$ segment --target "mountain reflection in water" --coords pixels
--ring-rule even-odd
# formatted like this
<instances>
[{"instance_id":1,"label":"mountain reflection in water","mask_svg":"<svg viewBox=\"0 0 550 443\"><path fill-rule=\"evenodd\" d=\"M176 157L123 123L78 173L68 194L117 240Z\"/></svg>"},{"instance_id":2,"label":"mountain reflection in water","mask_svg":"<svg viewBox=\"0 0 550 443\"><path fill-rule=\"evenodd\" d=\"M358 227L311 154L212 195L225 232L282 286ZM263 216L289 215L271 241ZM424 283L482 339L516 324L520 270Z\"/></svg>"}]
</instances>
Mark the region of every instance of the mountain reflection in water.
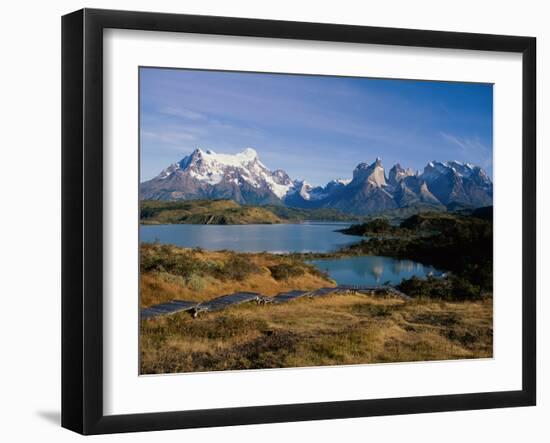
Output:
<instances>
[{"instance_id":1,"label":"mountain reflection in water","mask_svg":"<svg viewBox=\"0 0 550 443\"><path fill-rule=\"evenodd\" d=\"M309 261L321 270L327 272L338 284L369 285L398 284L404 279L412 278L412 276L423 277L430 275L441 275L442 273L434 267L409 260L403 260L379 256L367 256L363 257L349 257L334 259L327 259L315 260Z\"/></svg>"}]
</instances>

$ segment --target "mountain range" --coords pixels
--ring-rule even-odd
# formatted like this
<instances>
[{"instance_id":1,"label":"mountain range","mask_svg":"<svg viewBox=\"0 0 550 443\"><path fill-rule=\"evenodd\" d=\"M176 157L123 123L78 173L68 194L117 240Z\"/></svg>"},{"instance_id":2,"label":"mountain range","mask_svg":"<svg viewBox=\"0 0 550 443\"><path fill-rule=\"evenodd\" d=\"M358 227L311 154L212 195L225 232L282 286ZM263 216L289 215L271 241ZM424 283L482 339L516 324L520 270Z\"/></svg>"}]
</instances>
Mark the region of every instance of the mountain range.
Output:
<instances>
[{"instance_id":1,"label":"mountain range","mask_svg":"<svg viewBox=\"0 0 550 443\"><path fill-rule=\"evenodd\" d=\"M493 187L491 179L481 167L472 164L455 161L430 161L420 173L408 168L404 168L398 163L386 172L379 157L372 163L359 163L353 171L352 179L335 179L323 186L312 186L304 180L293 179L282 169L272 171L261 162L255 149L248 148L235 155L216 153L210 150L197 149L180 161L169 166L157 176L140 184L140 200L153 200L230 199L242 204L255 205L276 204L299 208L333 208L345 213L360 215L379 213L400 208L415 207L441 208L455 206L479 207L492 205Z\"/></svg>"}]
</instances>

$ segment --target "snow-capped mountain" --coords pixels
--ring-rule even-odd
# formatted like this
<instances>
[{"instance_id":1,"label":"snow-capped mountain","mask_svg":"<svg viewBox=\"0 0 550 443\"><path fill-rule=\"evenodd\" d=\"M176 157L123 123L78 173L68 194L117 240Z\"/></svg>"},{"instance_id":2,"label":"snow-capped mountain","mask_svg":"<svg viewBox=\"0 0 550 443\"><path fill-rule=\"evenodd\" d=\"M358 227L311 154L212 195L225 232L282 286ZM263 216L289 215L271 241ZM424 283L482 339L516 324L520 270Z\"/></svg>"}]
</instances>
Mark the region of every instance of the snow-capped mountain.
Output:
<instances>
[{"instance_id":1,"label":"snow-capped mountain","mask_svg":"<svg viewBox=\"0 0 550 443\"><path fill-rule=\"evenodd\" d=\"M363 214L368 214L397 208L398 206L393 197L392 192L393 188L387 184L385 171L380 158L377 158L374 163L370 164L364 163L357 165L353 172L353 178L348 184L332 193L323 203L324 206L336 209L346 213Z\"/></svg>"},{"instance_id":2,"label":"snow-capped mountain","mask_svg":"<svg viewBox=\"0 0 550 443\"><path fill-rule=\"evenodd\" d=\"M261 204L278 203L296 186L295 181L291 180L285 172L281 170L271 171L259 161L257 152L251 148L247 148L243 152L233 155L216 153L210 150L196 149L193 153L162 171L157 177L141 184L140 189L141 199L176 200L225 198L248 204Z\"/></svg>"},{"instance_id":3,"label":"snow-capped mountain","mask_svg":"<svg viewBox=\"0 0 550 443\"><path fill-rule=\"evenodd\" d=\"M243 152L233 155L216 153L210 150L196 149L193 153L165 169L156 177L140 185L140 199L178 200L195 199L231 199L244 204L281 204L294 207L313 208L327 207L354 214L370 214L398 208L420 205L435 207L443 207L453 203L476 207L492 204L493 185L487 174L479 166L455 161L442 162L434 161L428 163L421 174L404 168L398 163L392 167L387 175L379 157L372 163L359 163L354 170L352 179L334 179L324 186L313 186L304 180L293 179L283 170L270 171L260 160L255 149L247 148Z\"/></svg>"},{"instance_id":4,"label":"snow-capped mountain","mask_svg":"<svg viewBox=\"0 0 550 443\"><path fill-rule=\"evenodd\" d=\"M439 201L445 205L456 203L474 206L486 206L492 204L493 192L493 186L492 182L486 173L478 166L468 163L463 163L455 161L442 162L432 161L427 164L419 178L426 183L430 191Z\"/></svg>"}]
</instances>

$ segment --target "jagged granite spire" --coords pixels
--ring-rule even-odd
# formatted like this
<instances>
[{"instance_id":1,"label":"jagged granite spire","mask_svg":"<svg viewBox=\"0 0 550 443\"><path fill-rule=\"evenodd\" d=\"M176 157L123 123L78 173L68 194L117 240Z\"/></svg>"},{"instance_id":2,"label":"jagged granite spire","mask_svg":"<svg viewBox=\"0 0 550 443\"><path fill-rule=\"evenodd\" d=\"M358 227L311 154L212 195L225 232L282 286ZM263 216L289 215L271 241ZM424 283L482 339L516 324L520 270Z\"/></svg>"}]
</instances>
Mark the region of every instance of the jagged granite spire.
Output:
<instances>
[{"instance_id":1,"label":"jagged granite spire","mask_svg":"<svg viewBox=\"0 0 550 443\"><path fill-rule=\"evenodd\" d=\"M436 208L456 204L478 207L492 205L493 184L483 169L476 165L454 161L430 161L420 175L409 168L403 168L399 162L391 168L387 178L380 156L373 163L360 162L353 171L352 179L330 180L326 186L312 186L304 180L292 179L283 169L272 171L262 163L256 150L249 148L235 154L223 154L207 149L196 148L190 155L164 169L157 177L140 184L140 199L174 200L199 199L231 199L243 204L276 204L297 207L322 208L333 208L344 212L364 215L381 212L385 210L417 205L428 205Z\"/></svg>"}]
</instances>

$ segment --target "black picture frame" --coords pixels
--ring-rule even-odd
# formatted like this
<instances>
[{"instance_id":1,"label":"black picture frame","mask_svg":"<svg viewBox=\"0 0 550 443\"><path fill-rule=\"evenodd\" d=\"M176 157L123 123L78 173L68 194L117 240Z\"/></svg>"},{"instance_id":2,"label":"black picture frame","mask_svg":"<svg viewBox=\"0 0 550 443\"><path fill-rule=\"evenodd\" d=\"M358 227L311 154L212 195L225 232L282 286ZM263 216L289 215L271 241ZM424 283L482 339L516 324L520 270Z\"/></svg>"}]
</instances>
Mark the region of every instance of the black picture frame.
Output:
<instances>
[{"instance_id":1,"label":"black picture frame","mask_svg":"<svg viewBox=\"0 0 550 443\"><path fill-rule=\"evenodd\" d=\"M62 426L83 434L95 434L342 418L524 406L536 405L536 38L525 37L370 27L207 16L83 9L64 16L62 20ZM103 97L103 30L109 28L290 39L509 52L522 54L523 75L522 120L523 251L522 264L522 390L494 392L296 404L105 416L103 412L103 340L102 335L103 197Z\"/></svg>"}]
</instances>

